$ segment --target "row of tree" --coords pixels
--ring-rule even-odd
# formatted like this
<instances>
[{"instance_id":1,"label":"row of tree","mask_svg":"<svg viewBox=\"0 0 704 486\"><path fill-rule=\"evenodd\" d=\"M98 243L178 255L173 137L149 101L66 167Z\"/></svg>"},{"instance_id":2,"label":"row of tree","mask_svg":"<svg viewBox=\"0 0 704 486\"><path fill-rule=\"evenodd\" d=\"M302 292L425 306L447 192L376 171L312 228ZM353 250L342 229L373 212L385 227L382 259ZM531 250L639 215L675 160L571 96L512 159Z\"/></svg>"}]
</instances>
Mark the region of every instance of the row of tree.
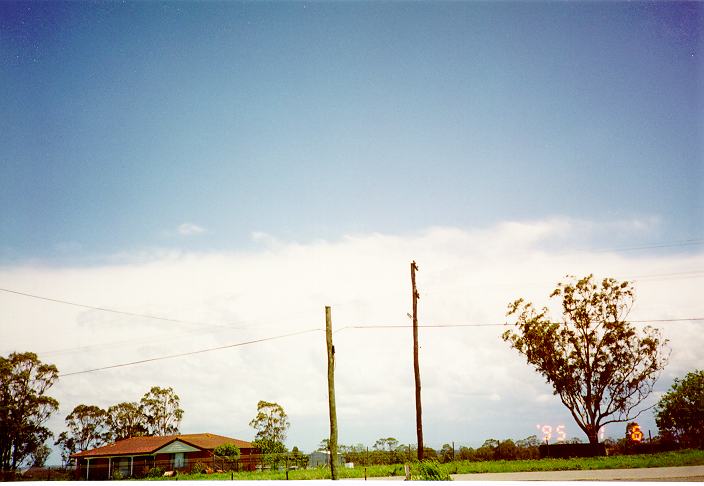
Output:
<instances>
[{"instance_id":1,"label":"row of tree","mask_svg":"<svg viewBox=\"0 0 704 486\"><path fill-rule=\"evenodd\" d=\"M443 463L455 460L465 460L469 461L527 459L539 457L538 447L540 443L536 436L531 436L525 439L516 441L509 439L502 441L494 439L487 439L481 447L475 449L470 447L461 446L457 448L450 444L445 444L438 450L428 447L424 447L424 458L438 461ZM413 444L402 444L396 439L392 437L378 439L374 444L371 449L363 444L349 445L338 445L338 450L346 462L365 465L396 464L412 461L417 457L417 446ZM323 451L329 451L327 439L323 439L318 450ZM579 441L576 437L573 441Z\"/></svg>"},{"instance_id":2,"label":"row of tree","mask_svg":"<svg viewBox=\"0 0 704 486\"><path fill-rule=\"evenodd\" d=\"M67 430L60 434L55 444L61 447L62 460L67 464L71 454L97 447L119 440L141 436L157 436L177 434L184 412L180 407L180 399L171 387L165 388L154 386L137 402L122 402L103 409L95 405L78 404L65 419Z\"/></svg>"},{"instance_id":3,"label":"row of tree","mask_svg":"<svg viewBox=\"0 0 704 486\"><path fill-rule=\"evenodd\" d=\"M58 378L59 372L55 365L42 363L34 352L12 353L7 357L0 356L0 471L11 476L17 469L29 465L43 465L51 451L47 443L54 435L46 426L47 421L58 410L59 402L47 393ZM70 454L106 444L112 441L140 435L163 435L178 433L178 426L183 416L178 397L171 388L152 387L138 402L125 402L114 405L105 410L93 405L78 404L66 418L66 431L61 433L54 444L62 447L62 459L67 462Z\"/></svg>"}]
</instances>

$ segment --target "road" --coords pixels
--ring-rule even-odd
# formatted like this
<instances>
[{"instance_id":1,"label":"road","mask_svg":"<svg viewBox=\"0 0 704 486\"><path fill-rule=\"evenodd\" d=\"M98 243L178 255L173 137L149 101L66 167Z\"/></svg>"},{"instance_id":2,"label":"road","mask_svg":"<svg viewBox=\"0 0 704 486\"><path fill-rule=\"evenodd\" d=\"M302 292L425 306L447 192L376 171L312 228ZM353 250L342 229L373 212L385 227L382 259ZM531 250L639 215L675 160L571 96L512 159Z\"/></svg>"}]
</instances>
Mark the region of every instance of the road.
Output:
<instances>
[{"instance_id":1,"label":"road","mask_svg":"<svg viewBox=\"0 0 704 486\"><path fill-rule=\"evenodd\" d=\"M671 467L620 469L584 470L537 472L466 474L453 475L453 479L464 481L583 481L618 481L622 480L631 481L704 481L704 466L686 466L682 467Z\"/></svg>"},{"instance_id":2,"label":"road","mask_svg":"<svg viewBox=\"0 0 704 486\"><path fill-rule=\"evenodd\" d=\"M660 482L669 481L693 481L700 482L704 481L704 466L684 466L682 467L669 467L621 469L584 470L535 472L493 473L469 474L453 474L452 479L459 481L656 481ZM383 478L369 478L373 480L403 480L403 477L385 477Z\"/></svg>"}]
</instances>

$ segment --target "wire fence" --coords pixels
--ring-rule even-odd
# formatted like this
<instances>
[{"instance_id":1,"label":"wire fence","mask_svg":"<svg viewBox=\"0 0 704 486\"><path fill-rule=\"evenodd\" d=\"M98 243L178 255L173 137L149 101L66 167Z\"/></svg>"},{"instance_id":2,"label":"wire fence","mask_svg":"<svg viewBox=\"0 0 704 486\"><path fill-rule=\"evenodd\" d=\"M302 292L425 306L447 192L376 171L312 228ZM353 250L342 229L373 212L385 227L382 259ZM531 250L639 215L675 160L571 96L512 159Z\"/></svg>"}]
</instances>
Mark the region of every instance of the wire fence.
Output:
<instances>
[{"instance_id":1,"label":"wire fence","mask_svg":"<svg viewBox=\"0 0 704 486\"><path fill-rule=\"evenodd\" d=\"M176 476L180 474L219 473L251 471L304 469L309 467L310 459L308 455L291 453L271 454L252 453L243 455L236 459L216 456L191 456L187 454L177 457L150 456L126 456L103 458L80 459L74 470L74 479L98 480L105 479L116 479L170 476Z\"/></svg>"}]
</instances>

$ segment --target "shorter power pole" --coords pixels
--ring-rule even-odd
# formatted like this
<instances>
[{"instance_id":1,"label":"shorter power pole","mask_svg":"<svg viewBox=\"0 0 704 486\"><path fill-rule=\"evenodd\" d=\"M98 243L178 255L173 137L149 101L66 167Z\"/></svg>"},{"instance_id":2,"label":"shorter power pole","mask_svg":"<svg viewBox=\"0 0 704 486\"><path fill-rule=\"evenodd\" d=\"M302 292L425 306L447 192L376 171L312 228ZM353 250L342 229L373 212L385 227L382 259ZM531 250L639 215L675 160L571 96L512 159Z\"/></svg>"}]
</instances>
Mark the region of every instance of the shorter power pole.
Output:
<instances>
[{"instance_id":1,"label":"shorter power pole","mask_svg":"<svg viewBox=\"0 0 704 486\"><path fill-rule=\"evenodd\" d=\"M331 310L330 306L325 306L326 326L327 365L328 377L329 412L330 416L330 432L329 443L330 457L331 479L338 480L338 466L336 462L337 456L337 424L335 398L334 383L334 373L335 361L334 354L335 352L332 340L332 331Z\"/></svg>"}]
</instances>

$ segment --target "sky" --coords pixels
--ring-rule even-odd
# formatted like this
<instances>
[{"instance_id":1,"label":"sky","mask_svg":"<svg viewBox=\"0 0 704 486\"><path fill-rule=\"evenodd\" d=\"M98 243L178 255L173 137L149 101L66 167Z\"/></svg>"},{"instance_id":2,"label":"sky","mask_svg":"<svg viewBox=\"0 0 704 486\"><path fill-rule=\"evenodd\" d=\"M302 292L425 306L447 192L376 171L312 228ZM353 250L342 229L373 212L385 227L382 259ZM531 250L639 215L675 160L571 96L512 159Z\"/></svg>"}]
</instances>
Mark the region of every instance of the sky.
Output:
<instances>
[{"instance_id":1,"label":"sky","mask_svg":"<svg viewBox=\"0 0 704 486\"><path fill-rule=\"evenodd\" d=\"M93 310L0 291L0 354L31 349L66 373L323 327L325 305L332 305L338 359L336 373L340 442L372 444L377 438L392 436L407 444L415 442L411 329L341 329L353 325L409 324L411 259L419 262L420 323L503 323L508 302L522 296L544 306L554 285L568 274L635 279L637 296L633 319L703 318L704 236L703 4L667 2L103 2L0 2L0 289L189 322L176 323ZM289 445L312 451L327 433L324 333L318 331L214 352L61 378L52 390L62 406L50 423L57 436L66 416L78 403L110 404L139 398L153 385L174 386L186 411L181 431L218 433L248 440L258 400L279 401L290 415ZM582 435L542 379L500 340L501 327L422 329L421 358L426 442L436 447L448 442L478 446L487 438L523 438L537 432L536 424L565 424L570 436ZM673 352L648 406L679 376L701 366L701 320L661 324ZM656 431L651 412L643 412L643 429Z\"/></svg>"}]
</instances>

